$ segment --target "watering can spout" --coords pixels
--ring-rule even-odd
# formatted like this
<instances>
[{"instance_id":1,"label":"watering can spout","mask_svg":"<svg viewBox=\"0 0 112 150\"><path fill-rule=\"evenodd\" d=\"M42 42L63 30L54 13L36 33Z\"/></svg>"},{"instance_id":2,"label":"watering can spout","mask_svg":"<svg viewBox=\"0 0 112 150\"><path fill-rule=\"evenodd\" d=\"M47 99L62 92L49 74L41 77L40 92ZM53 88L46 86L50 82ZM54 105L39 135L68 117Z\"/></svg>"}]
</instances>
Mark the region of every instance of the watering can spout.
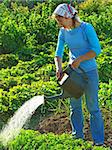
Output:
<instances>
[{"instance_id":1,"label":"watering can spout","mask_svg":"<svg viewBox=\"0 0 112 150\"><path fill-rule=\"evenodd\" d=\"M62 94L51 96L44 96L45 101L48 100L55 100L59 99L70 98L71 96L64 90L60 93Z\"/></svg>"}]
</instances>

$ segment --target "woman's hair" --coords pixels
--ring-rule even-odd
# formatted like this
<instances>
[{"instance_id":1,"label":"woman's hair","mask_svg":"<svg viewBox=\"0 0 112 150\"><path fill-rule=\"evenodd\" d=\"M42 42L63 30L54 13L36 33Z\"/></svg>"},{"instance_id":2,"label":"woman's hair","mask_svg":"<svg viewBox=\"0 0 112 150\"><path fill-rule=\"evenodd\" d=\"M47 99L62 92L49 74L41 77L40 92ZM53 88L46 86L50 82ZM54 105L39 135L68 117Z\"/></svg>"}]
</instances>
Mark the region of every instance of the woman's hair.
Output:
<instances>
[{"instance_id":1,"label":"woman's hair","mask_svg":"<svg viewBox=\"0 0 112 150\"><path fill-rule=\"evenodd\" d=\"M73 21L81 22L80 18L76 13L73 18L72 16Z\"/></svg>"}]
</instances>

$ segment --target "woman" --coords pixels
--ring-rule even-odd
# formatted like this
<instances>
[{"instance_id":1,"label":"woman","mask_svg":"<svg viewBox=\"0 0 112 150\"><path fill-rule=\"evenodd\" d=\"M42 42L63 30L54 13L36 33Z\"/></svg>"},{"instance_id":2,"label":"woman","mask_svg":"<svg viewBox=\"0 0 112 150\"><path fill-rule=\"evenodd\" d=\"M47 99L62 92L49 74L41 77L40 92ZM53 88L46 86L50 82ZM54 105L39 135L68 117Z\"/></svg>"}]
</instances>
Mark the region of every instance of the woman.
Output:
<instances>
[{"instance_id":1,"label":"woman","mask_svg":"<svg viewBox=\"0 0 112 150\"><path fill-rule=\"evenodd\" d=\"M98 104L98 78L97 65L95 59L95 57L99 55L101 51L101 50L98 38L95 31L93 27L90 23L83 22L83 20L81 23L80 19L77 14L77 10L73 7L70 5L64 3L57 6L57 7L53 13L53 15L55 18L60 27L60 28L57 45L55 56L56 74L57 78L60 79L62 74L62 59L64 48L64 44L67 44L70 50L70 59L69 63L73 69L75 69L78 73L82 73L78 68L79 66L83 68L83 69L86 73L89 79L88 80L88 84L86 89L85 90L85 95L87 108L90 114L90 125L92 136L94 143L92 144L97 145L103 145L104 141L104 126L102 117ZM84 139L83 128L83 118L81 102L81 96L79 99L71 98L70 101L71 114L70 115L71 120L72 132L73 137L78 138L80 138Z\"/></svg>"}]
</instances>

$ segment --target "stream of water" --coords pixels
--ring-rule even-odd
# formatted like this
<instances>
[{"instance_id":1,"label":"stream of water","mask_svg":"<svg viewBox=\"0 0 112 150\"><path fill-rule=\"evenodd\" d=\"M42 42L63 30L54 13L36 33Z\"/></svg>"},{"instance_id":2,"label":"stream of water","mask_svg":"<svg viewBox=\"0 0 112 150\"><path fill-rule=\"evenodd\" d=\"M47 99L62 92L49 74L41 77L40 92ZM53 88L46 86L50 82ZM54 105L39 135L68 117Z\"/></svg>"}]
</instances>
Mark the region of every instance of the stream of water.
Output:
<instances>
[{"instance_id":1,"label":"stream of water","mask_svg":"<svg viewBox=\"0 0 112 150\"><path fill-rule=\"evenodd\" d=\"M33 114L38 107L42 104L44 104L44 96L34 96L34 97L24 103L15 113L13 117L12 117L1 131L0 134L0 141L4 144L2 145L6 146L8 142L14 139L19 133L21 129L25 123Z\"/></svg>"}]
</instances>

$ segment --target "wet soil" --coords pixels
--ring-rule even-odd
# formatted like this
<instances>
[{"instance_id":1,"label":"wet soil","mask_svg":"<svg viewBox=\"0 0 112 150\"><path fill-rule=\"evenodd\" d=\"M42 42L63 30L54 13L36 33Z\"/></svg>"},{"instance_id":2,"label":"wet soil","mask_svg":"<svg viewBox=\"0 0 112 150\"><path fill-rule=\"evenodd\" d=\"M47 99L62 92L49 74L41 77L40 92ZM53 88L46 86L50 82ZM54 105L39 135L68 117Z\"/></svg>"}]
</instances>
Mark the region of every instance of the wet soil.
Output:
<instances>
[{"instance_id":1,"label":"wet soil","mask_svg":"<svg viewBox=\"0 0 112 150\"><path fill-rule=\"evenodd\" d=\"M57 114L51 115L47 117L36 126L36 130L37 130L41 133L47 133L52 132L56 134L68 133L71 134L71 130L70 117L65 113L60 113L62 114ZM109 110L104 110L106 109L102 110L103 118L104 118L105 130L105 145L111 147L112 147L112 112ZM93 141L92 140L90 129L89 116L87 117L86 115L86 118L84 122L84 131L85 139L89 141Z\"/></svg>"}]
</instances>

